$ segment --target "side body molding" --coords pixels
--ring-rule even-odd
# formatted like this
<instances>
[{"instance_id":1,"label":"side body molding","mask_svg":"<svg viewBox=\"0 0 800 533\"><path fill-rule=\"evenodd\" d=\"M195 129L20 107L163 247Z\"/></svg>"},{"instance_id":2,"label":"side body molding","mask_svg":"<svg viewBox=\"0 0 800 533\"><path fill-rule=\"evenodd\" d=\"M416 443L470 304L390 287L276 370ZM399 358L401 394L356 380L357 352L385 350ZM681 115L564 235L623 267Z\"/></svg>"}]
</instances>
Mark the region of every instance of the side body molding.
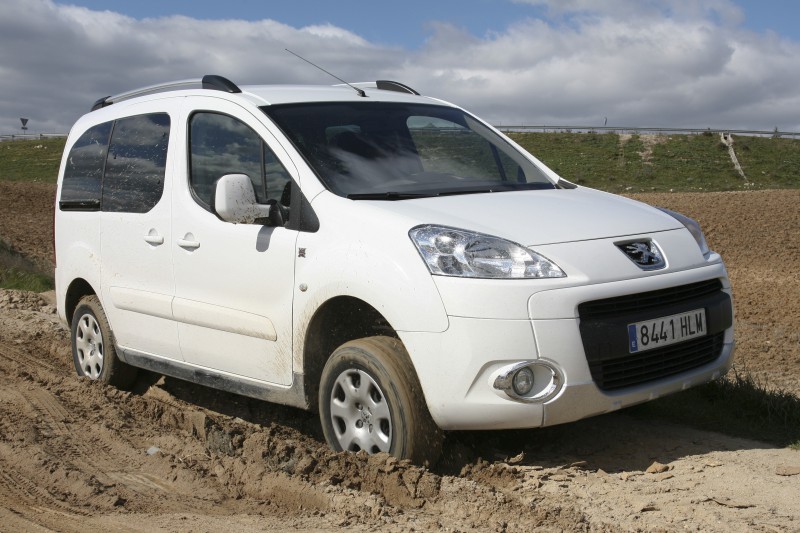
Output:
<instances>
[{"instance_id":1,"label":"side body molding","mask_svg":"<svg viewBox=\"0 0 800 533\"><path fill-rule=\"evenodd\" d=\"M120 309L145 314L189 324L272 341L277 341L277 334L273 324L267 317L211 304L140 290L117 287L111 287L110 292L113 305Z\"/></svg>"}]
</instances>

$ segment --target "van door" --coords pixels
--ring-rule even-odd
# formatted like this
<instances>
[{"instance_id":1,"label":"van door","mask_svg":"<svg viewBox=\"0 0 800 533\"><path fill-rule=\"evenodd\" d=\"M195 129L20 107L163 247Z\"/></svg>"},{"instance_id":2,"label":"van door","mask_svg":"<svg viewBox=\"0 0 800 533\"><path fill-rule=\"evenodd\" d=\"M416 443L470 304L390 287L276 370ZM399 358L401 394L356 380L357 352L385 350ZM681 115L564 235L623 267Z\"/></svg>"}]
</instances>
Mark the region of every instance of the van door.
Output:
<instances>
[{"instance_id":1,"label":"van door","mask_svg":"<svg viewBox=\"0 0 800 533\"><path fill-rule=\"evenodd\" d=\"M183 356L188 363L241 377L282 385L292 384L292 314L295 249L298 232L284 227L270 227L260 224L235 224L221 221L211 209L215 181L225 174L240 173L250 176L259 202L278 201L288 206L293 173L298 174L269 132L255 117L234 104L211 98L201 100L202 110L189 112L185 123L188 159L173 193L173 257L176 280L176 295L173 306ZM199 102L193 98L192 104L196 110Z\"/></svg>"},{"instance_id":2,"label":"van door","mask_svg":"<svg viewBox=\"0 0 800 533\"><path fill-rule=\"evenodd\" d=\"M172 317L171 303L174 292L174 282L170 244L172 237L171 227L170 172L174 158L173 147L170 142L171 116L163 112L146 113L147 107L143 107L143 114L117 119L113 124L103 180L101 206L101 275L102 301L118 345L125 350L172 359L181 359L176 325Z\"/></svg>"}]
</instances>

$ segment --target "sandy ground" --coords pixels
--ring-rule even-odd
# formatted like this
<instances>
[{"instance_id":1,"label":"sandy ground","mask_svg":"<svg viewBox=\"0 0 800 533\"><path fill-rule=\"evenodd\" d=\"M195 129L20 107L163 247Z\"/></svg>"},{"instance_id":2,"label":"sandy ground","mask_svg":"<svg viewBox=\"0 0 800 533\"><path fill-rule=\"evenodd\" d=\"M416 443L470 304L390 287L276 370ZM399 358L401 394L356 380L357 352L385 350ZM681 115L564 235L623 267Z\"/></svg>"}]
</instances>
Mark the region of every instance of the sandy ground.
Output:
<instances>
[{"instance_id":1,"label":"sandy ground","mask_svg":"<svg viewBox=\"0 0 800 533\"><path fill-rule=\"evenodd\" d=\"M443 461L430 471L399 462L387 456L335 454L324 445L316 417L302 411L242 398L150 374L141 376L133 392L122 392L74 377L67 332L55 317L52 296L0 290L0 531L253 531L266 530L459 531L684 531L800 531L800 452L669 424L632 419L623 412L543 430L453 433L447 436ZM736 302L737 363L773 385L800 394L800 342L798 338L800 287L796 266L800 259L800 190L735 193L640 195L639 199L680 211L701 221L713 248L722 253L730 269ZM45 266L51 259L53 186L0 182L0 237Z\"/></svg>"}]
</instances>

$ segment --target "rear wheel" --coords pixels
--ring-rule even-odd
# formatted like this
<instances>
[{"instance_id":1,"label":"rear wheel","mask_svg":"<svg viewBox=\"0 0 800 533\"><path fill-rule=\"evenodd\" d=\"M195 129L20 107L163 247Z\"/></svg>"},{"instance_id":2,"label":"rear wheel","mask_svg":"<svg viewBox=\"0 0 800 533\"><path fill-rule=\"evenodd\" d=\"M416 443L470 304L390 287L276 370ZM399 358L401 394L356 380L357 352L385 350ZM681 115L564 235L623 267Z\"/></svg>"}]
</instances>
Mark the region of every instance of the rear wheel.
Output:
<instances>
[{"instance_id":1,"label":"rear wheel","mask_svg":"<svg viewBox=\"0 0 800 533\"><path fill-rule=\"evenodd\" d=\"M379 336L350 341L337 349L326 363L321 379L319 403L321 422L327 442L334 450L358 451L363 450L369 453L387 452L401 459L409 459L418 464L434 464L441 453L442 434L431 418L415 373L403 344L396 338Z\"/></svg>"},{"instance_id":2,"label":"rear wheel","mask_svg":"<svg viewBox=\"0 0 800 533\"><path fill-rule=\"evenodd\" d=\"M97 296L91 295L81 299L74 313L71 326L73 361L78 375L103 382L121 389L129 389L136 379L137 369L121 361L117 356L114 340L107 318Z\"/></svg>"}]
</instances>

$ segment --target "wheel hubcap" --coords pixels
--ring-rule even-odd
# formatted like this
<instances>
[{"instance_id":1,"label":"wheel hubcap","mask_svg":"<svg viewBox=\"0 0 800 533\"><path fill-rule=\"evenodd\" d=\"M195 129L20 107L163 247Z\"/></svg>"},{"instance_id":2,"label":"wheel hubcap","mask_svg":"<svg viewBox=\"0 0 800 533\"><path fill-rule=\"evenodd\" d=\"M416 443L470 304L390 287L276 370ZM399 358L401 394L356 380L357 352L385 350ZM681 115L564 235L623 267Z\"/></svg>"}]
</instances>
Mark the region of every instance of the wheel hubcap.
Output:
<instances>
[{"instance_id":1,"label":"wheel hubcap","mask_svg":"<svg viewBox=\"0 0 800 533\"><path fill-rule=\"evenodd\" d=\"M102 333L97 321L93 315L87 313L81 317L76 330L76 336L75 340L78 363L83 374L94 380L98 378L103 368L104 348Z\"/></svg>"},{"instance_id":2,"label":"wheel hubcap","mask_svg":"<svg viewBox=\"0 0 800 533\"><path fill-rule=\"evenodd\" d=\"M361 370L352 369L342 372L336 379L331 393L330 412L331 420L338 443L343 450L354 451L364 450L370 453L389 452L392 434L392 422L388 404L382 390L369 374Z\"/></svg>"}]
</instances>

